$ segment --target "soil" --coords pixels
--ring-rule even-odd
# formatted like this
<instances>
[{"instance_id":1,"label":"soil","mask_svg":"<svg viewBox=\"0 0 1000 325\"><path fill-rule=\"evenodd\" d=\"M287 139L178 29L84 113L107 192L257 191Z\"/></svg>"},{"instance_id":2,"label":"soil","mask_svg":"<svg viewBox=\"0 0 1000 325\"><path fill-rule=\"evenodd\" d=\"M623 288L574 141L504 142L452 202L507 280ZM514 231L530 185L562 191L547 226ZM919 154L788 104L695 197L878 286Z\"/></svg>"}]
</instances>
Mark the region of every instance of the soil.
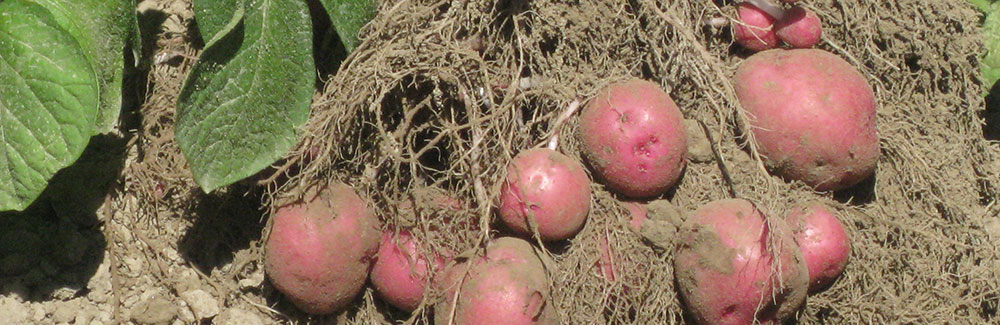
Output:
<instances>
[{"instance_id":1,"label":"soil","mask_svg":"<svg viewBox=\"0 0 1000 325\"><path fill-rule=\"evenodd\" d=\"M521 150L542 145L557 135L561 152L579 160L575 116L558 128L560 114L574 101L584 102L609 83L637 76L658 83L674 98L686 119L696 121L706 135L696 159L690 160L678 185L664 196L683 215L710 201L727 198L749 199L773 219L800 202L817 200L833 206L851 236L853 253L845 274L828 289L809 298L797 321L803 323L987 323L1000 321L1000 141L1000 110L983 100L984 87L978 75L981 14L964 0L803 1L825 24L820 48L841 56L860 70L876 91L881 154L876 175L850 190L818 194L804 185L769 176L750 139L739 130L749 117L740 115L730 80L737 65L751 54L733 43L729 29L709 22L735 15L733 1L640 0L623 2L597 0L381 1L377 17L361 31L363 42L346 60L323 77L301 143L283 162L253 178L206 195L196 186L173 137L174 104L182 83L202 47L189 0L145 0L138 6L143 33L142 59L127 81L131 100L116 133L95 137L80 163L60 174L42 198L24 212L0 215L0 324L109 324L429 323L436 293L412 316L379 302L369 285L349 308L335 315L311 316L296 310L265 278L262 254L271 202L297 198L314 185L334 179L350 183L369 199L387 227L407 227L434 252L456 252L459 259L481 253L488 239L511 234L496 221L494 208L507 162ZM553 304L564 324L684 322L685 318L674 284L670 238L651 242L628 227L630 216L614 194L595 183L590 218L577 237L538 248L552 263ZM401 201L420 205L417 188L440 192L459 203L441 219L429 213L396 213ZM602 240L610 244L617 275L609 281L598 268Z\"/></svg>"}]
</instances>

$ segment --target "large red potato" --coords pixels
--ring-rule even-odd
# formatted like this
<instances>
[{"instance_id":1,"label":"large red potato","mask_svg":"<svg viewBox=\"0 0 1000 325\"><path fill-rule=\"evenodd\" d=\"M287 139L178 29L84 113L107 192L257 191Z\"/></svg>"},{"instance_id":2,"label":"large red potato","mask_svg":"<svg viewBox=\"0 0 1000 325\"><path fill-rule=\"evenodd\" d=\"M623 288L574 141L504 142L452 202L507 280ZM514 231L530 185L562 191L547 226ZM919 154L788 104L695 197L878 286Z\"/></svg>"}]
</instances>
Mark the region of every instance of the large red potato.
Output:
<instances>
[{"instance_id":1,"label":"large red potato","mask_svg":"<svg viewBox=\"0 0 1000 325\"><path fill-rule=\"evenodd\" d=\"M390 304L404 311L411 312L415 310L423 300L425 289L431 278L432 271L440 270L445 264L443 257L437 255L429 256L423 254L418 242L408 231L402 230L395 237L391 231L386 231L383 236L376 259L370 274L372 284L381 298Z\"/></svg>"},{"instance_id":2,"label":"large red potato","mask_svg":"<svg viewBox=\"0 0 1000 325\"><path fill-rule=\"evenodd\" d=\"M744 47L753 51L761 51L776 48L779 42L774 30L775 18L754 5L749 3L741 3L737 5L737 13L739 21L733 23L732 26L733 35L737 43Z\"/></svg>"},{"instance_id":3,"label":"large red potato","mask_svg":"<svg viewBox=\"0 0 1000 325\"><path fill-rule=\"evenodd\" d=\"M786 217L786 221L791 228L795 238L800 247L809 271L809 293L815 293L823 290L835 281L844 271L850 259L851 247L849 239L843 225L826 205L815 203L794 208Z\"/></svg>"},{"instance_id":4,"label":"large red potato","mask_svg":"<svg viewBox=\"0 0 1000 325\"><path fill-rule=\"evenodd\" d=\"M757 320L765 324L779 324L791 316L804 304L808 286L808 271L801 254L786 224L780 219L767 222L759 210L749 201L737 199L710 202L697 210L686 220L679 233L679 242L675 250L674 268L680 296L697 324L750 324ZM776 262L781 267L772 271Z\"/></svg>"},{"instance_id":5,"label":"large red potato","mask_svg":"<svg viewBox=\"0 0 1000 325\"><path fill-rule=\"evenodd\" d=\"M543 148L537 148L522 152L513 158L507 169L507 175L501 189L499 213L506 225L519 234L529 236L533 233L528 222L530 217L536 223L538 234L542 240L547 241L566 239L576 234L583 226L589 213L591 200L590 179L580 163L554 150Z\"/></svg>"},{"instance_id":6,"label":"large red potato","mask_svg":"<svg viewBox=\"0 0 1000 325\"><path fill-rule=\"evenodd\" d=\"M265 271L275 288L281 292L302 311L313 314L324 314L331 313L348 305L361 290L367 278L371 261L379 245L380 223L363 200L347 184L335 183L300 201L277 208L273 216L273 225L265 246Z\"/></svg>"},{"instance_id":7,"label":"large red potato","mask_svg":"<svg viewBox=\"0 0 1000 325\"><path fill-rule=\"evenodd\" d=\"M595 98L591 99L582 111L579 120L578 136L582 147L582 152L596 175L606 187L627 197L638 198L655 197L667 191L680 177L684 168L687 151L687 140L680 110L670 97L657 84L644 80L635 79L612 84L601 90Z\"/></svg>"},{"instance_id":8,"label":"large red potato","mask_svg":"<svg viewBox=\"0 0 1000 325\"><path fill-rule=\"evenodd\" d=\"M788 179L801 181L820 191L838 190L853 186L874 173L879 153L876 125L876 105L872 88L865 79L854 67L834 54L814 49L792 49L760 52L745 60L736 71L734 83L736 93L743 110L750 118L749 133L753 135L768 168L774 173Z\"/></svg>"},{"instance_id":9,"label":"large red potato","mask_svg":"<svg viewBox=\"0 0 1000 325\"><path fill-rule=\"evenodd\" d=\"M496 239L489 244L485 256L454 265L448 269L442 281L444 296L435 308L435 324L507 324L511 325L530 324L559 324L558 315L551 303L549 281L542 261L534 251L528 242L517 238L506 237Z\"/></svg>"}]
</instances>

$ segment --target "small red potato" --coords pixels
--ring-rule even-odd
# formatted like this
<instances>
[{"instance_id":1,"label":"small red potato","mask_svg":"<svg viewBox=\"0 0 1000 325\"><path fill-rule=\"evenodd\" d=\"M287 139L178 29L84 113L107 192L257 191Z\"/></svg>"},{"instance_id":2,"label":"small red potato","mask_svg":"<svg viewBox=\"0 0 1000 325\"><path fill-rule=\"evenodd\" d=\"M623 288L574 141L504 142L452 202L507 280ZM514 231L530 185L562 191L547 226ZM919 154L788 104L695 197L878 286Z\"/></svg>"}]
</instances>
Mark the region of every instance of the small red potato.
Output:
<instances>
[{"instance_id":1,"label":"small red potato","mask_svg":"<svg viewBox=\"0 0 1000 325\"><path fill-rule=\"evenodd\" d=\"M559 324L558 316L550 300L550 289L546 271L541 260L527 241L511 237L497 238L490 243L485 256L454 265L446 272L443 283L445 295L435 307L435 324L508 324L512 325L529 324Z\"/></svg>"},{"instance_id":2,"label":"small red potato","mask_svg":"<svg viewBox=\"0 0 1000 325\"><path fill-rule=\"evenodd\" d=\"M571 237L581 230L589 214L591 197L590 180L583 167L579 162L556 151L544 148L538 148L525 151L517 155L508 166L506 179L502 186L499 213L506 225L520 235L530 236L533 232L528 223L530 218L537 226L538 234L543 241L554 241Z\"/></svg>"},{"instance_id":3,"label":"small red potato","mask_svg":"<svg viewBox=\"0 0 1000 325\"><path fill-rule=\"evenodd\" d=\"M801 181L820 191L840 190L857 184L874 173L879 153L876 125L876 105L873 90L866 80L853 66L834 54L817 49L793 49L760 52L745 60L736 71L734 82L736 93L743 110L750 118L749 134L753 135L766 165L774 173L787 179Z\"/></svg>"},{"instance_id":4,"label":"small red potato","mask_svg":"<svg viewBox=\"0 0 1000 325\"><path fill-rule=\"evenodd\" d=\"M371 271L371 282L379 296L388 303L404 311L411 312L415 310L423 300L426 285L430 280L432 269L439 270L444 266L445 260L440 256L435 256L428 258L421 252L419 244L408 231L402 230L394 237L392 231L386 231L383 235L376 260Z\"/></svg>"},{"instance_id":5,"label":"small red potato","mask_svg":"<svg viewBox=\"0 0 1000 325\"><path fill-rule=\"evenodd\" d=\"M786 221L791 228L795 238L801 249L804 259L809 271L809 290L811 294L821 291L830 285L843 273L850 259L851 245L843 225L826 205L815 203L794 208L787 216Z\"/></svg>"},{"instance_id":6,"label":"small red potato","mask_svg":"<svg viewBox=\"0 0 1000 325\"><path fill-rule=\"evenodd\" d=\"M737 14L740 21L732 23L733 34L737 43L744 47L753 51L761 51L776 48L779 42L774 30L775 18L770 15L753 4L747 3L741 3L737 5Z\"/></svg>"},{"instance_id":7,"label":"small red potato","mask_svg":"<svg viewBox=\"0 0 1000 325\"><path fill-rule=\"evenodd\" d=\"M635 79L609 85L598 93L583 109L579 118L578 137L581 143L583 155L597 176L607 188L630 198L646 198L661 195L676 183L684 170L687 151L687 139L680 110L670 97L657 84L644 80Z\"/></svg>"},{"instance_id":8,"label":"small red potato","mask_svg":"<svg viewBox=\"0 0 1000 325\"><path fill-rule=\"evenodd\" d=\"M301 201L276 208L272 228L265 246L265 271L272 284L302 311L312 314L327 314L338 310L349 304L361 290L367 278L372 259L378 247L380 235L380 223L366 204L353 189L342 183L334 183Z\"/></svg>"},{"instance_id":9,"label":"small red potato","mask_svg":"<svg viewBox=\"0 0 1000 325\"><path fill-rule=\"evenodd\" d=\"M785 12L785 15L775 23L775 33L780 40L794 48L811 48L820 42L822 31L821 22L818 16L813 12L800 6L795 6Z\"/></svg>"},{"instance_id":10,"label":"small red potato","mask_svg":"<svg viewBox=\"0 0 1000 325\"><path fill-rule=\"evenodd\" d=\"M680 241L675 250L674 268L680 295L688 310L697 324L749 324L759 321L764 324L779 324L791 316L804 304L808 288L808 271L799 249L785 223L779 219L768 222L753 204L745 200L731 199L711 202L696 210L683 225L679 233ZM776 262L780 267L773 271Z\"/></svg>"},{"instance_id":11,"label":"small red potato","mask_svg":"<svg viewBox=\"0 0 1000 325\"><path fill-rule=\"evenodd\" d=\"M646 204L641 203L637 202L622 202L623 206L629 211L631 217L629 221L629 225L631 229L637 232L640 232L642 227L643 222L648 218L647 213L647 209Z\"/></svg>"}]
</instances>

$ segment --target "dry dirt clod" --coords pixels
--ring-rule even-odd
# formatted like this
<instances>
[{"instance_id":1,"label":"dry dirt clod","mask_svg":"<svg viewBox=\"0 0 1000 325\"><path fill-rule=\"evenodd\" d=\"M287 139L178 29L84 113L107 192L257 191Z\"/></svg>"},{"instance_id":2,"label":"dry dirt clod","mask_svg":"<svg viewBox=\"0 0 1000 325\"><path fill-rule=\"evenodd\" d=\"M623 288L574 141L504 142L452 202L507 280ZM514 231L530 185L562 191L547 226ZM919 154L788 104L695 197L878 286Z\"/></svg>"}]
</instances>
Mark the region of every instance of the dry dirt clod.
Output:
<instances>
[{"instance_id":1,"label":"dry dirt clod","mask_svg":"<svg viewBox=\"0 0 1000 325\"><path fill-rule=\"evenodd\" d=\"M218 300L206 291L199 289L195 289L180 294L181 298L188 303L188 305L193 311L198 320L211 318L219 314L220 308Z\"/></svg>"},{"instance_id":2,"label":"dry dirt clod","mask_svg":"<svg viewBox=\"0 0 1000 325\"><path fill-rule=\"evenodd\" d=\"M169 324L177 316L178 310L177 306L165 298L157 295L153 295L145 300L138 302L131 310L132 320L138 323L155 325L164 324Z\"/></svg>"},{"instance_id":3,"label":"dry dirt clod","mask_svg":"<svg viewBox=\"0 0 1000 325\"><path fill-rule=\"evenodd\" d=\"M229 308L221 313L212 320L212 325L262 325L263 323L259 316L251 312L236 308Z\"/></svg>"},{"instance_id":4,"label":"dry dirt clod","mask_svg":"<svg viewBox=\"0 0 1000 325\"><path fill-rule=\"evenodd\" d=\"M683 221L682 214L680 210L667 200L655 200L647 204L647 214L648 218L644 220L641 229L641 234L643 238L659 248L665 250L669 250L673 248L674 238L680 225Z\"/></svg>"},{"instance_id":5,"label":"dry dirt clod","mask_svg":"<svg viewBox=\"0 0 1000 325\"><path fill-rule=\"evenodd\" d=\"M685 119L683 122L687 136L688 152L688 157L692 162L699 163L705 163L710 162L714 159L714 155L711 144L703 129L697 120Z\"/></svg>"}]
</instances>

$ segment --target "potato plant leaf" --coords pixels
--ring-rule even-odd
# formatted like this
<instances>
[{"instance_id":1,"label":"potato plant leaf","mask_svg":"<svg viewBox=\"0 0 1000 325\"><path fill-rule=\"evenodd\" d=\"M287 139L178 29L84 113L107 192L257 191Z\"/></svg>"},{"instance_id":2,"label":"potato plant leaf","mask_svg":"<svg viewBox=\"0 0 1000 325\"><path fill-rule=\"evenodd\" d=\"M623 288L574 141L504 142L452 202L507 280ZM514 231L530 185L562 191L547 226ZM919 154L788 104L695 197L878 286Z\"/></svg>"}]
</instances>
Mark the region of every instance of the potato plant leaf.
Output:
<instances>
[{"instance_id":1,"label":"potato plant leaf","mask_svg":"<svg viewBox=\"0 0 1000 325\"><path fill-rule=\"evenodd\" d=\"M979 9L985 12L989 10L990 4L996 0L970 0L968 1Z\"/></svg>"},{"instance_id":2,"label":"potato plant leaf","mask_svg":"<svg viewBox=\"0 0 1000 325\"><path fill-rule=\"evenodd\" d=\"M254 174L273 163L292 147L297 140L298 130L308 117L315 76L312 54L312 29L308 10L304 1L266 0L247 0L223 29L208 41L204 50L185 82L178 99L178 111L175 124L177 141L192 170L195 180L206 192L228 185Z\"/></svg>"},{"instance_id":3,"label":"potato plant leaf","mask_svg":"<svg viewBox=\"0 0 1000 325\"><path fill-rule=\"evenodd\" d=\"M132 33L135 5L134 0L29 0L49 10L58 24L77 40L98 76L100 84L100 105L96 121L95 134L108 132L112 130L118 119L122 109L122 85L124 74L124 50Z\"/></svg>"},{"instance_id":4,"label":"potato plant leaf","mask_svg":"<svg viewBox=\"0 0 1000 325\"><path fill-rule=\"evenodd\" d=\"M987 93L1000 78L1000 3L991 3L985 13L986 15L983 24L983 42L986 52L981 62L981 71L985 88L984 93Z\"/></svg>"},{"instance_id":5,"label":"potato plant leaf","mask_svg":"<svg viewBox=\"0 0 1000 325\"><path fill-rule=\"evenodd\" d=\"M93 133L99 102L98 79L84 50L71 34L62 27L48 10L34 3L22 0L6 0L0 3L0 145L0 211L22 210L35 200L46 187L49 180L56 172L74 162L81 154Z\"/></svg>"},{"instance_id":6,"label":"potato plant leaf","mask_svg":"<svg viewBox=\"0 0 1000 325\"><path fill-rule=\"evenodd\" d=\"M195 13L195 20L203 40L207 42L220 32L234 16L238 8L242 7L242 0L195 0L193 3L193 9Z\"/></svg>"},{"instance_id":7,"label":"potato plant leaf","mask_svg":"<svg viewBox=\"0 0 1000 325\"><path fill-rule=\"evenodd\" d=\"M377 7L377 3L373 0L322 0L322 4L330 16L333 26L336 30L344 46L348 53L352 52L358 43L358 33L362 26L367 23L374 17Z\"/></svg>"}]
</instances>

